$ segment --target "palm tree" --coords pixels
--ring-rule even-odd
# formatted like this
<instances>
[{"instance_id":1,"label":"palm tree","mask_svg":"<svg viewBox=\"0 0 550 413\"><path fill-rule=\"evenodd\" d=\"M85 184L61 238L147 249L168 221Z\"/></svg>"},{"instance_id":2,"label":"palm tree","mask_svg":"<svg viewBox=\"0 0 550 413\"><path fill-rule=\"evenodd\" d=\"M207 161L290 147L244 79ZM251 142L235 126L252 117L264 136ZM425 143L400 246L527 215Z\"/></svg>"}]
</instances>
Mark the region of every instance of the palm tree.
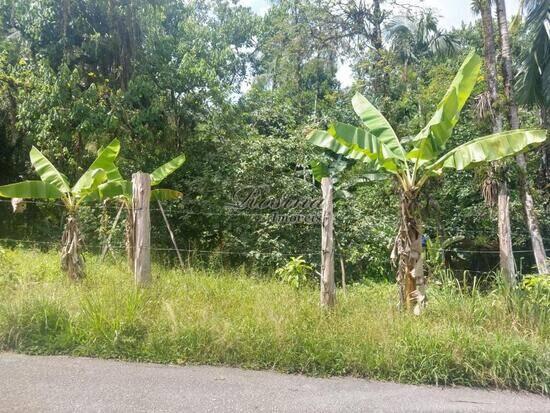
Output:
<instances>
[{"instance_id":1,"label":"palm tree","mask_svg":"<svg viewBox=\"0 0 550 413\"><path fill-rule=\"evenodd\" d=\"M530 106L538 106L540 110L541 125L546 129L550 129L550 29L550 5L547 0L524 0L521 7L526 13L524 28L527 39L530 44L529 50L523 54L515 85L516 97L519 104ZM543 149L543 171L545 179L550 182L550 145Z\"/></svg>"},{"instance_id":2,"label":"palm tree","mask_svg":"<svg viewBox=\"0 0 550 413\"><path fill-rule=\"evenodd\" d=\"M527 179L527 164L524 154L517 154L516 159L520 171L519 176L520 191L523 204L527 228L530 234L533 251L539 274L548 273L550 270L546 261L547 259L539 226L534 209L534 202L529 190ZM512 129L519 129L518 107L514 99L512 84L513 76L510 39L506 14L505 0L496 0L497 18L499 29L501 43L502 69L502 73L504 84L504 90L507 102L510 125Z\"/></svg>"},{"instance_id":3,"label":"palm tree","mask_svg":"<svg viewBox=\"0 0 550 413\"><path fill-rule=\"evenodd\" d=\"M418 62L422 57L429 57L446 56L456 51L458 45L453 36L439 29L437 19L430 10L418 16L415 16L410 14L394 18L387 26L387 38L390 48L398 57L404 65L404 69L405 79L407 76L407 68L410 63Z\"/></svg>"},{"instance_id":4,"label":"palm tree","mask_svg":"<svg viewBox=\"0 0 550 413\"><path fill-rule=\"evenodd\" d=\"M498 228L500 267L504 277L510 280L515 280L515 274L516 270L512 246L508 186L506 180L501 176L502 172L500 165L492 164L489 170L489 175L484 182L484 197L490 205L497 205ZM502 115L496 107L498 103L496 54L494 39L494 34L490 0L473 0L472 9L481 15L485 56L486 79L488 88L489 113L491 118L493 134L502 131Z\"/></svg>"},{"instance_id":5,"label":"palm tree","mask_svg":"<svg viewBox=\"0 0 550 413\"><path fill-rule=\"evenodd\" d=\"M311 133L309 139L313 144L349 158L364 162L371 170L388 177L393 177L400 188L400 223L393 254L398 264L397 279L401 306L411 310L418 315L426 301L426 284L422 263L422 225L418 198L423 186L431 177L440 175L448 168L459 170L478 164L502 159L507 156L517 154L529 145L544 142L546 138L546 130L517 130L498 133L474 139L442 154L458 120L460 112L475 85L482 60L472 52L465 60L429 122L416 136L410 139L410 147L407 151L385 117L362 95L356 94L352 100L354 110L361 119L364 127L360 128L335 121L327 131L316 130Z\"/></svg>"}]
</instances>

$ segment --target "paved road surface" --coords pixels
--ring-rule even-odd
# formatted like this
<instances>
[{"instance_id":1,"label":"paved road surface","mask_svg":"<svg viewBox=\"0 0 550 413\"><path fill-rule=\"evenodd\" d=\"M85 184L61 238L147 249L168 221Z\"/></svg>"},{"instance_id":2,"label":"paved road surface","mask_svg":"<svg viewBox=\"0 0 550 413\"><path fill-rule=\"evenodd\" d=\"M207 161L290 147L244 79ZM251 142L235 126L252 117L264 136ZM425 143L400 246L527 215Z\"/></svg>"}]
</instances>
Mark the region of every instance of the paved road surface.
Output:
<instances>
[{"instance_id":1,"label":"paved road surface","mask_svg":"<svg viewBox=\"0 0 550 413\"><path fill-rule=\"evenodd\" d=\"M84 358L29 356L0 352L0 412L221 412L443 412L550 412L550 399L532 394L462 388L445 388L405 385L350 378L315 378L221 367L177 366L124 362Z\"/></svg>"}]
</instances>

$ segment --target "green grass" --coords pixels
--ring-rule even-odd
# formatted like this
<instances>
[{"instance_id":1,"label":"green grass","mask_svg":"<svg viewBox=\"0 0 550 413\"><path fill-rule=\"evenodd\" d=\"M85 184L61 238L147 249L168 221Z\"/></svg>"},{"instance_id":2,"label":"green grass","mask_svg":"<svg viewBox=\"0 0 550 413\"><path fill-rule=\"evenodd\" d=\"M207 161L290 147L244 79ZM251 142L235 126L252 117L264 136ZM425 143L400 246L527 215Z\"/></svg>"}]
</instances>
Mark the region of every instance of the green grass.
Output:
<instances>
[{"instance_id":1,"label":"green grass","mask_svg":"<svg viewBox=\"0 0 550 413\"><path fill-rule=\"evenodd\" d=\"M550 378L548 307L535 311L523 300L521 304L497 291L490 293L463 293L458 289L430 287L430 304L422 316L416 317L398 312L395 307L395 287L390 284L371 284L349 286L347 296L339 293L337 309L325 313L318 308L318 291L313 287L297 290L274 280L268 280L237 272L177 271L154 266L154 284L148 289L136 290L123 263L100 264L93 255L87 259L88 277L79 284L71 283L59 272L57 254L27 250L0 250L0 348L35 354L68 354L167 363L219 364L315 375L350 375L403 382L467 385L519 389L548 394Z\"/></svg>"}]
</instances>

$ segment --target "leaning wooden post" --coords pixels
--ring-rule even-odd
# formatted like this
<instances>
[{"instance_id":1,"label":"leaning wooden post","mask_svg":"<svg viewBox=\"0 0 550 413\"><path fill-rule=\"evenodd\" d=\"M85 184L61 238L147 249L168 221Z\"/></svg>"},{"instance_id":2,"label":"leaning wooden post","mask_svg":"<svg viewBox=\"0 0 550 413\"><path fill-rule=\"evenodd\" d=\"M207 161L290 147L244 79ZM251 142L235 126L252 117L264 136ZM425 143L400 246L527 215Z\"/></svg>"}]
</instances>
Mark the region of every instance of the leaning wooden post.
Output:
<instances>
[{"instance_id":1,"label":"leaning wooden post","mask_svg":"<svg viewBox=\"0 0 550 413\"><path fill-rule=\"evenodd\" d=\"M145 286L151 282L150 232L150 208L149 208L151 189L151 179L149 174L141 172L137 172L132 175L133 200L133 219L134 227L133 242L135 250L134 259L134 275L137 286Z\"/></svg>"},{"instance_id":2,"label":"leaning wooden post","mask_svg":"<svg viewBox=\"0 0 550 413\"><path fill-rule=\"evenodd\" d=\"M334 245L333 222L333 187L331 178L326 177L321 180L321 186L323 198L322 209L322 254L321 259L320 302L322 307L330 307L334 306L336 299L336 290L334 276Z\"/></svg>"},{"instance_id":3,"label":"leaning wooden post","mask_svg":"<svg viewBox=\"0 0 550 413\"><path fill-rule=\"evenodd\" d=\"M181 268L184 269L184 264L179 250L176 241L174 234L171 228L168 220L166 216L160 200L157 200L158 205L164 220L172 242L176 252Z\"/></svg>"},{"instance_id":4,"label":"leaning wooden post","mask_svg":"<svg viewBox=\"0 0 550 413\"><path fill-rule=\"evenodd\" d=\"M111 239L113 234L115 230L121 214L123 207L123 205L121 204L117 213L114 221L112 226L105 244L104 244L101 256L100 262L103 262L106 255L109 249L111 249Z\"/></svg>"}]
</instances>

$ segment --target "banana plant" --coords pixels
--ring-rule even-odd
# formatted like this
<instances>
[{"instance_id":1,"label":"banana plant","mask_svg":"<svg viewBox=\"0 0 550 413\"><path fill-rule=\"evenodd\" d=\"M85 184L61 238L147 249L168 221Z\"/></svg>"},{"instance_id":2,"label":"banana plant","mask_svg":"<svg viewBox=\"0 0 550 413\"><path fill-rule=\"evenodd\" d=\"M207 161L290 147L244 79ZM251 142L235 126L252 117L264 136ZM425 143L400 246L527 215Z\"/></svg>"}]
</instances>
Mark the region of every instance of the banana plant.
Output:
<instances>
[{"instance_id":1,"label":"banana plant","mask_svg":"<svg viewBox=\"0 0 550 413\"><path fill-rule=\"evenodd\" d=\"M119 173L119 178L110 180L98 186L96 192L93 196L98 199L104 200L111 199L116 199L121 203L121 207L126 209L125 243L127 254L128 267L133 270L135 248L133 235L134 233L132 189L132 185L131 181L125 180ZM155 187L160 184L163 180L182 166L187 158L182 154L159 167L150 173L151 181L151 186ZM151 201L158 201L175 200L182 197L182 193L176 190L160 188L151 189Z\"/></svg>"},{"instance_id":2,"label":"banana plant","mask_svg":"<svg viewBox=\"0 0 550 413\"><path fill-rule=\"evenodd\" d=\"M120 142L115 138L109 145L99 151L96 159L72 187L69 183L67 177L58 171L55 167L38 149L33 146L30 152L30 159L33 167L42 180L25 181L8 185L0 186L0 197L11 198L61 200L66 210L66 220L61 242L61 268L73 281L84 277L83 241L78 222L78 212L81 205L92 198L100 185L110 179L121 179L118 170L114 164L120 150Z\"/></svg>"},{"instance_id":3,"label":"banana plant","mask_svg":"<svg viewBox=\"0 0 550 413\"><path fill-rule=\"evenodd\" d=\"M418 200L419 194L425 183L432 177L439 176L447 169L459 170L511 156L524 150L530 145L539 144L546 140L546 131L537 129L509 131L476 138L445 152L446 146L459 119L460 113L472 91L477 79L481 63L481 58L471 51L463 63L428 123L417 135L406 139L400 139L384 116L363 96L358 93L352 98L353 109L362 121L361 127L338 122L333 123L327 131L315 130L309 134L309 141L316 145L352 159L366 163L370 171L384 177L393 178L400 188L400 223L391 257L397 265L397 278L400 306L419 314L426 301L426 283L422 262L422 225L420 217Z\"/></svg>"}]
</instances>

